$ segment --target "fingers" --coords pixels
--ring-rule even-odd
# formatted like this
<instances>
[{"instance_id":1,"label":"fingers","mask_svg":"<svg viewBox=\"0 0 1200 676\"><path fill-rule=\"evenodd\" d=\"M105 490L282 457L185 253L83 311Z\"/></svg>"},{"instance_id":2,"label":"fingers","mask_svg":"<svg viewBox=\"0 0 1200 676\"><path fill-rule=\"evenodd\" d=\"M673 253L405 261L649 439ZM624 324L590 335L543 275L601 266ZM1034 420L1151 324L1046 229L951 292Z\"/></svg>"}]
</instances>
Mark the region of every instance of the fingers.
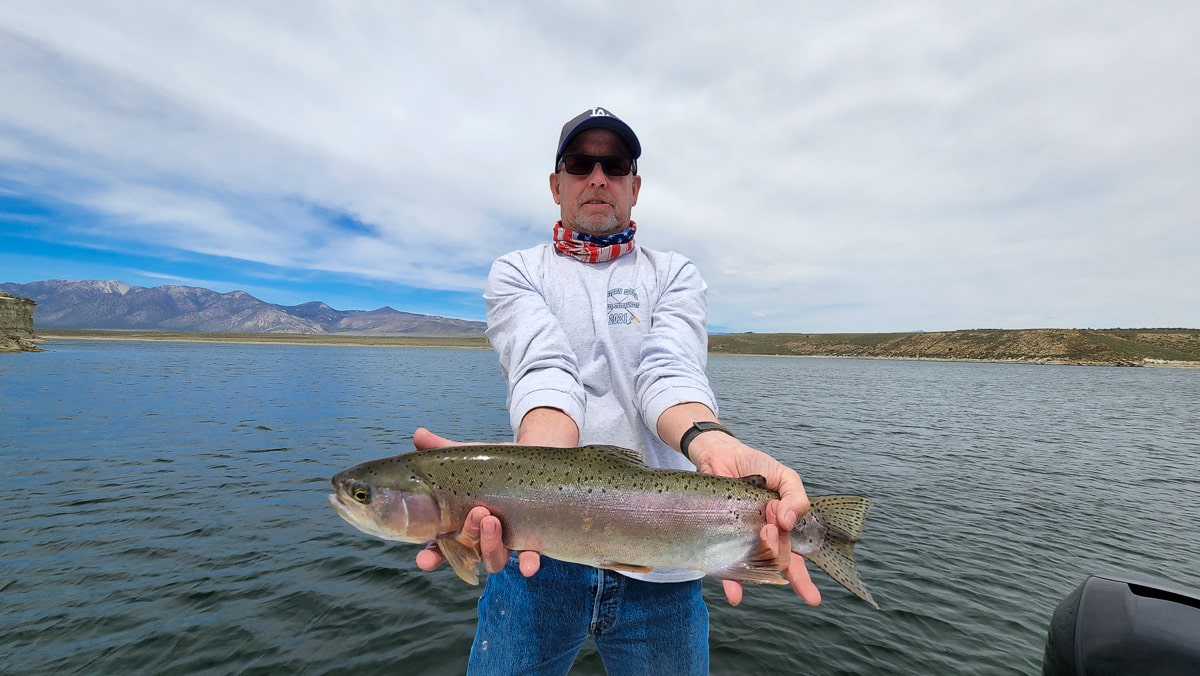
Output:
<instances>
[{"instance_id":1,"label":"fingers","mask_svg":"<svg viewBox=\"0 0 1200 676\"><path fill-rule=\"evenodd\" d=\"M785 573L795 593L803 599L809 606L818 606L821 601L821 596L819 591L813 583L810 577L803 557L793 553L791 557L791 561Z\"/></svg>"},{"instance_id":2,"label":"fingers","mask_svg":"<svg viewBox=\"0 0 1200 676\"><path fill-rule=\"evenodd\" d=\"M479 551L486 570L490 573L495 573L502 569L507 562L509 554L502 541L502 528L499 520L495 517L484 507L475 507L468 514L465 520L461 531L464 536L478 543Z\"/></svg>"},{"instance_id":3,"label":"fingers","mask_svg":"<svg viewBox=\"0 0 1200 676\"><path fill-rule=\"evenodd\" d=\"M461 532L465 537L476 542L486 570L490 573L496 573L503 569L512 554L503 543L502 523L484 507L476 507L469 512L464 522ZM445 560L435 543L430 543L417 555L416 562L421 570L432 571L439 567ZM533 576L540 568L540 554L535 551L521 551L518 556L519 568L525 577Z\"/></svg>"},{"instance_id":4,"label":"fingers","mask_svg":"<svg viewBox=\"0 0 1200 676\"><path fill-rule=\"evenodd\" d=\"M417 565L421 570L428 571L432 571L439 567L445 560L438 549L435 543L429 543L424 550L418 553L416 560Z\"/></svg>"},{"instance_id":5,"label":"fingers","mask_svg":"<svg viewBox=\"0 0 1200 676\"><path fill-rule=\"evenodd\" d=\"M790 551L790 538L791 528L783 526L786 515L782 500L770 500L765 507L765 515L768 526L766 527L776 529L778 539L782 542L781 547L782 551ZM794 515L791 527L795 526ZM763 539L767 539L766 535L762 535ZM779 552L780 548L775 551Z\"/></svg>"},{"instance_id":6,"label":"fingers","mask_svg":"<svg viewBox=\"0 0 1200 676\"><path fill-rule=\"evenodd\" d=\"M500 520L489 514L480 521L481 538L480 543L480 551L485 567L489 573L496 573L503 569L510 556L510 551L503 545ZM487 512L482 507L476 510Z\"/></svg>"},{"instance_id":7,"label":"fingers","mask_svg":"<svg viewBox=\"0 0 1200 676\"><path fill-rule=\"evenodd\" d=\"M511 555L511 551L503 544L501 523L496 517L488 515L479 522L482 536L480 543L482 556L485 566L490 573L500 572L507 563ZM517 554L520 572L526 577L532 577L540 568L540 554L535 551L522 551ZM483 511L484 508L476 508Z\"/></svg>"},{"instance_id":8,"label":"fingers","mask_svg":"<svg viewBox=\"0 0 1200 676\"><path fill-rule=\"evenodd\" d=\"M733 580L722 580L723 589L726 597L731 606L736 606L740 604L743 599L744 590L741 583ZM777 553L776 559L778 558L779 546L779 532L776 526L772 524L768 524L761 529L760 536L764 543Z\"/></svg>"},{"instance_id":9,"label":"fingers","mask_svg":"<svg viewBox=\"0 0 1200 676\"><path fill-rule=\"evenodd\" d=\"M524 577L532 577L540 569L540 554L535 551L521 551L518 555L520 571Z\"/></svg>"},{"instance_id":10,"label":"fingers","mask_svg":"<svg viewBox=\"0 0 1200 676\"><path fill-rule=\"evenodd\" d=\"M414 449L421 450L457 445L461 444L440 436L423 427L417 429L413 435Z\"/></svg>"},{"instance_id":11,"label":"fingers","mask_svg":"<svg viewBox=\"0 0 1200 676\"><path fill-rule=\"evenodd\" d=\"M779 493L781 503L778 515L778 525L785 531L791 531L799 518L809 510L809 501L800 476L793 470L769 455L726 437L712 436L711 441L725 443L722 447L705 446L702 450L693 444L692 458L699 472L724 476L737 477L758 474L766 478L767 487ZM696 439L704 439L707 434Z\"/></svg>"},{"instance_id":12,"label":"fingers","mask_svg":"<svg viewBox=\"0 0 1200 676\"><path fill-rule=\"evenodd\" d=\"M462 527L461 532L469 538L478 541L481 537L481 523L484 518L490 516L489 510L485 507L474 507L469 511Z\"/></svg>"},{"instance_id":13,"label":"fingers","mask_svg":"<svg viewBox=\"0 0 1200 676\"><path fill-rule=\"evenodd\" d=\"M794 528L799 518L809 511L809 501L801 479L795 471L780 464L779 484L776 489L780 496L779 503L776 508L777 514L777 522L782 530L789 531Z\"/></svg>"},{"instance_id":14,"label":"fingers","mask_svg":"<svg viewBox=\"0 0 1200 676\"><path fill-rule=\"evenodd\" d=\"M728 602L732 606L736 606L741 603L743 596L743 589L741 583L733 580L722 580L723 589Z\"/></svg>"},{"instance_id":15,"label":"fingers","mask_svg":"<svg viewBox=\"0 0 1200 676\"><path fill-rule=\"evenodd\" d=\"M775 547L781 562L786 561L787 565L784 574L795 592L799 596L810 606L818 606L821 601L820 593L810 577L803 557L790 551L790 533L779 529L777 525L781 510L781 501L772 500L768 503L766 512L768 523L759 534L762 539ZM775 539L771 540L773 530Z\"/></svg>"}]
</instances>

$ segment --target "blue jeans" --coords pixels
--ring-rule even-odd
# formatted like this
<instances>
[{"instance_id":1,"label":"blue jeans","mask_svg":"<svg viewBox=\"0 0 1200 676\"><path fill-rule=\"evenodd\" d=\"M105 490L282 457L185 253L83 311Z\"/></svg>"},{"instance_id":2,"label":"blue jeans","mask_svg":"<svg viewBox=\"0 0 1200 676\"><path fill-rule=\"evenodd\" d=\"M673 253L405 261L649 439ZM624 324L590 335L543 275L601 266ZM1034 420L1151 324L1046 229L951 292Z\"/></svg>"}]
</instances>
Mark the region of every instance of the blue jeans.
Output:
<instances>
[{"instance_id":1,"label":"blue jeans","mask_svg":"<svg viewBox=\"0 0 1200 676\"><path fill-rule=\"evenodd\" d=\"M501 572L488 575L486 587L478 605L478 628L469 659L468 674L483 676L511 674L567 674L587 638L593 638L608 676L659 674L709 674L709 618L699 581L657 584L632 579L614 572L542 557L539 571L529 579L520 573L515 554Z\"/></svg>"}]
</instances>

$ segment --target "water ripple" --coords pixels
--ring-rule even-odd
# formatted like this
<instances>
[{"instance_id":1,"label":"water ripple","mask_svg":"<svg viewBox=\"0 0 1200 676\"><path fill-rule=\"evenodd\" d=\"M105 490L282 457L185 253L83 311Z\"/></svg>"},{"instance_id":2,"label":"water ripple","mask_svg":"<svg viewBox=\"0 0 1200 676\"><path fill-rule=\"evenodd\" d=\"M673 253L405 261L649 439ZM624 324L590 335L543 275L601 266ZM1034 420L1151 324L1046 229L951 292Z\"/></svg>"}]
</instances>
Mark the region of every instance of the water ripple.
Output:
<instances>
[{"instance_id":1,"label":"water ripple","mask_svg":"<svg viewBox=\"0 0 1200 676\"><path fill-rule=\"evenodd\" d=\"M344 524L324 503L330 475L351 464L408 449L411 431L421 424L453 438L496 441L509 436L503 384L493 355L487 352L71 341L48 345L51 351L3 362L0 395L6 426L0 440L0 498L7 512L0 524L0 673L42 673L463 673L480 589L463 584L449 570L423 574L412 564L417 548L369 539ZM727 421L748 443L773 452L801 472L811 493L862 492L875 502L858 553L861 574L883 608L875 612L814 570L826 603L812 610L780 588L748 588L743 606L729 608L716 581L707 580L714 673L740 672L913 674L918 673L1020 674L1037 672L1049 613L1089 572L1122 570L1200 587L1200 547L1188 525L1200 522L1198 373L1165 369L1116 369L714 356L709 367ZM599 657L588 647L572 673L603 673Z\"/></svg>"}]
</instances>

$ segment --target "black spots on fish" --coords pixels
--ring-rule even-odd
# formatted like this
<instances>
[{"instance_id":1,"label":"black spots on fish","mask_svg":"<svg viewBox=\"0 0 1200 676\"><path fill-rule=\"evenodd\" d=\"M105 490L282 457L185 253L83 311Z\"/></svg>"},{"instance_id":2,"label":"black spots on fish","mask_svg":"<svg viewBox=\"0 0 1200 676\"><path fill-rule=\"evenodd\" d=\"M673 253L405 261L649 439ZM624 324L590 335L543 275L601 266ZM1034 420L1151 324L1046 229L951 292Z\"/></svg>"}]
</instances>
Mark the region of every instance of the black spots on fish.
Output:
<instances>
[{"instance_id":1,"label":"black spots on fish","mask_svg":"<svg viewBox=\"0 0 1200 676\"><path fill-rule=\"evenodd\" d=\"M752 475L748 475L738 478L738 481L756 488L763 489L767 489L767 481L764 475L757 474Z\"/></svg>"}]
</instances>

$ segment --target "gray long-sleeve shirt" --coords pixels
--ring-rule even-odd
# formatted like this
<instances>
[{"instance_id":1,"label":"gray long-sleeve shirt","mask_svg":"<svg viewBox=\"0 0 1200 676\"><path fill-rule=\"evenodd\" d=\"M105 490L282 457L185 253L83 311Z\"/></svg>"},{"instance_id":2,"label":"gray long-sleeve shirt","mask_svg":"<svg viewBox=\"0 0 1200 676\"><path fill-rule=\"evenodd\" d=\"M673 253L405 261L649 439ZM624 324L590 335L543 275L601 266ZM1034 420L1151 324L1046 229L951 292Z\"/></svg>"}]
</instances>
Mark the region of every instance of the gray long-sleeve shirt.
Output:
<instances>
[{"instance_id":1,"label":"gray long-sleeve shirt","mask_svg":"<svg viewBox=\"0 0 1200 676\"><path fill-rule=\"evenodd\" d=\"M508 405L514 433L529 410L540 407L558 408L568 414L580 428L580 444L611 444L641 451L648 466L693 469L687 459L657 438L657 418L672 405L696 401L718 410L707 377L706 285L695 266L682 255L639 247L612 261L592 264L559 253L549 244L505 254L492 265L485 294L488 320L487 332L508 381ZM636 578L671 582L699 577L692 571L659 571Z\"/></svg>"}]
</instances>

